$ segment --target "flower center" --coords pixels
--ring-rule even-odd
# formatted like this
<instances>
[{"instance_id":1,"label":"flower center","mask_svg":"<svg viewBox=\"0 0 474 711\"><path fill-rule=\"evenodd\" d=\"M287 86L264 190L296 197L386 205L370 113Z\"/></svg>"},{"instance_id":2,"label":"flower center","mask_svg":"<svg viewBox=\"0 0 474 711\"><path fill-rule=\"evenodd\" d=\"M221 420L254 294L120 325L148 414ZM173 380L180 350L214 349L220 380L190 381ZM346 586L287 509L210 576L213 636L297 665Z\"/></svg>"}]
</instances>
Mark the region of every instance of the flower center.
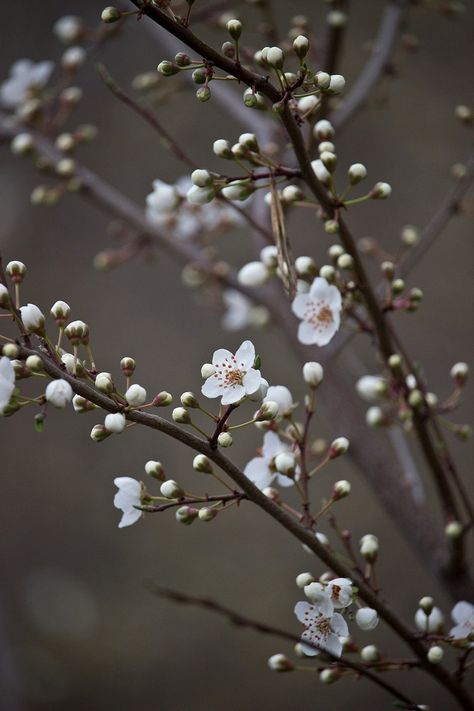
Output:
<instances>
[{"instance_id":1,"label":"flower center","mask_svg":"<svg viewBox=\"0 0 474 711\"><path fill-rule=\"evenodd\" d=\"M332 311L331 310L328 306L324 306L319 312L317 316L318 321L325 324L329 324L332 323L333 319Z\"/></svg>"},{"instance_id":2,"label":"flower center","mask_svg":"<svg viewBox=\"0 0 474 711\"><path fill-rule=\"evenodd\" d=\"M332 309L326 304L324 300L320 299L320 300L310 302L307 307L303 319L313 326L317 331L321 332L332 324L334 320Z\"/></svg>"},{"instance_id":3,"label":"flower center","mask_svg":"<svg viewBox=\"0 0 474 711\"><path fill-rule=\"evenodd\" d=\"M325 638L332 632L330 624L330 619L325 617L321 617L315 621L315 627L317 628L318 632L321 637Z\"/></svg>"},{"instance_id":4,"label":"flower center","mask_svg":"<svg viewBox=\"0 0 474 711\"><path fill-rule=\"evenodd\" d=\"M243 379L247 372L243 367L244 363L240 363L240 369L239 364L234 355L229 361L229 358L225 358L223 362L216 367L216 373L220 388L226 388L233 387L237 385L242 385Z\"/></svg>"}]
</instances>

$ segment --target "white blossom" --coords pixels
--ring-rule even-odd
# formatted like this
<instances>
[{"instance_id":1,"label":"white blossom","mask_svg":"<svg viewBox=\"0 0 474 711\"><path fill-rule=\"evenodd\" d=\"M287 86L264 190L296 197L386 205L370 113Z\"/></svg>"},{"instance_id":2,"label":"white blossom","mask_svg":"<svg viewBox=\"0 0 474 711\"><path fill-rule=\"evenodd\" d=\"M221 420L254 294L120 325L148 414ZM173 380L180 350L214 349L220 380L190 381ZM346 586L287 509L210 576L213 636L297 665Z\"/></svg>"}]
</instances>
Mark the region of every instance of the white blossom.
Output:
<instances>
[{"instance_id":1,"label":"white blossom","mask_svg":"<svg viewBox=\"0 0 474 711\"><path fill-rule=\"evenodd\" d=\"M305 345L315 344L322 346L328 344L340 327L340 314L342 306L342 300L340 292L335 286L331 285L323 277L315 277L308 294L297 294L292 303L292 309L296 316L301 319L298 331L298 339Z\"/></svg>"},{"instance_id":2,"label":"white blossom","mask_svg":"<svg viewBox=\"0 0 474 711\"><path fill-rule=\"evenodd\" d=\"M291 393L286 386L276 385L278 386L271 386L268 388L266 396L264 398L263 403L270 401L276 402L278 405L278 417L284 417L292 412L294 403Z\"/></svg>"},{"instance_id":3,"label":"white blossom","mask_svg":"<svg viewBox=\"0 0 474 711\"><path fill-rule=\"evenodd\" d=\"M302 648L305 654L309 656L314 656L318 654L320 650L326 650L335 656L340 657L342 652L342 644L340 637L348 636L349 632L347 624L342 614L336 613L328 616L323 613L318 605L313 605L302 601L297 603L294 609L295 614L298 620L304 624L307 629L303 633L301 637L302 643Z\"/></svg>"},{"instance_id":4,"label":"white blossom","mask_svg":"<svg viewBox=\"0 0 474 711\"><path fill-rule=\"evenodd\" d=\"M217 371L207 378L201 390L203 395L209 398L221 397L221 404L227 405L239 402L246 396L254 394L259 390L262 379L261 373L253 367L255 360L255 346L248 340L242 343L235 355L225 349L219 349L214 352L212 362Z\"/></svg>"},{"instance_id":5,"label":"white blossom","mask_svg":"<svg viewBox=\"0 0 474 711\"><path fill-rule=\"evenodd\" d=\"M34 304L28 303L27 305L20 308L21 317L24 325L27 331L41 335L44 331L45 318L40 309Z\"/></svg>"},{"instance_id":6,"label":"white blossom","mask_svg":"<svg viewBox=\"0 0 474 711\"><path fill-rule=\"evenodd\" d=\"M47 386L45 392L45 396L47 401L57 408L65 408L72 399L73 397L73 391L71 386L65 379L57 379L50 382Z\"/></svg>"},{"instance_id":7,"label":"white blossom","mask_svg":"<svg viewBox=\"0 0 474 711\"><path fill-rule=\"evenodd\" d=\"M0 85L0 103L7 108L12 109L16 109L29 97L32 90L42 88L48 81L54 67L53 63L49 61L40 62L36 64L30 60L26 59L22 59L15 62L10 69L10 77Z\"/></svg>"},{"instance_id":8,"label":"white blossom","mask_svg":"<svg viewBox=\"0 0 474 711\"><path fill-rule=\"evenodd\" d=\"M292 478L278 473L275 466L275 458L282 453L291 453L290 447L280 439L280 438L275 432L267 431L264 436L260 455L250 460L245 467L244 474L261 490L267 488L275 481L281 486L286 487L290 486L294 483Z\"/></svg>"},{"instance_id":9,"label":"white blossom","mask_svg":"<svg viewBox=\"0 0 474 711\"><path fill-rule=\"evenodd\" d=\"M114 484L118 487L118 491L115 495L114 500L114 506L123 511L123 515L118 525L119 528L130 526L142 517L143 512L135 507L141 505L142 485L136 480L130 477L119 477L114 479Z\"/></svg>"},{"instance_id":10,"label":"white blossom","mask_svg":"<svg viewBox=\"0 0 474 711\"><path fill-rule=\"evenodd\" d=\"M330 581L327 586L327 590L334 608L347 608L352 602L352 581L347 578L337 578Z\"/></svg>"},{"instance_id":11,"label":"white blossom","mask_svg":"<svg viewBox=\"0 0 474 711\"><path fill-rule=\"evenodd\" d=\"M113 433L121 433L125 429L126 423L126 419L124 415L120 413L109 413L105 418L104 425L107 431Z\"/></svg>"},{"instance_id":12,"label":"white blossom","mask_svg":"<svg viewBox=\"0 0 474 711\"><path fill-rule=\"evenodd\" d=\"M223 300L226 310L221 321L222 327L226 330L232 331L244 329L249 325L250 314L253 306L251 301L244 295L240 292L234 289L227 289L222 293Z\"/></svg>"},{"instance_id":13,"label":"white blossom","mask_svg":"<svg viewBox=\"0 0 474 711\"><path fill-rule=\"evenodd\" d=\"M153 192L146 196L147 212L166 213L173 212L179 204L180 198L178 191L174 185L170 185L158 179L153 181Z\"/></svg>"},{"instance_id":14,"label":"white blossom","mask_svg":"<svg viewBox=\"0 0 474 711\"><path fill-rule=\"evenodd\" d=\"M379 401L387 390L387 384L383 377L370 375L365 375L358 380L356 384L356 389L359 396L364 400L368 402L375 402Z\"/></svg>"},{"instance_id":15,"label":"white blossom","mask_svg":"<svg viewBox=\"0 0 474 711\"><path fill-rule=\"evenodd\" d=\"M247 287L253 288L261 286L268 280L270 273L267 267L261 261L254 261L244 265L239 271L237 276L240 284Z\"/></svg>"},{"instance_id":16,"label":"white blossom","mask_svg":"<svg viewBox=\"0 0 474 711\"><path fill-rule=\"evenodd\" d=\"M460 601L452 608L451 616L456 624L450 631L450 636L457 640L460 639L471 639L474 643L474 605L466 601Z\"/></svg>"},{"instance_id":17,"label":"white blossom","mask_svg":"<svg viewBox=\"0 0 474 711\"><path fill-rule=\"evenodd\" d=\"M125 394L125 399L127 400L128 404L134 407L138 407L142 405L146 402L147 394L146 390L138 384L132 384L127 390Z\"/></svg>"},{"instance_id":18,"label":"white blossom","mask_svg":"<svg viewBox=\"0 0 474 711\"><path fill-rule=\"evenodd\" d=\"M15 372L12 363L6 356L0 358L0 415L2 415L9 403L15 388Z\"/></svg>"}]
</instances>

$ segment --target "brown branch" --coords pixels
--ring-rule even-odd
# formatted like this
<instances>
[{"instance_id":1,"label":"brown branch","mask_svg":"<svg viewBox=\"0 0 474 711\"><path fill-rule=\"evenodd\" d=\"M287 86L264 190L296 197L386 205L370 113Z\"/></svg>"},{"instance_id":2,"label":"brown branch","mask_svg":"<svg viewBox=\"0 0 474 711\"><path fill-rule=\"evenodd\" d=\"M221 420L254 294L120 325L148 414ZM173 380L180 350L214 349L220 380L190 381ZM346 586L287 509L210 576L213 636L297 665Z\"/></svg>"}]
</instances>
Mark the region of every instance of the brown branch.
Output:
<instances>
[{"instance_id":1,"label":"brown branch","mask_svg":"<svg viewBox=\"0 0 474 711\"><path fill-rule=\"evenodd\" d=\"M190 497L184 497L179 500L157 505L150 504L146 504L140 507L140 510L150 513L162 512L177 506L183 506L191 504L205 504L209 502L224 502L235 501L239 502L247 498L246 494L239 492L225 495L207 495L204 497L198 497L194 498Z\"/></svg>"},{"instance_id":2,"label":"brown branch","mask_svg":"<svg viewBox=\"0 0 474 711\"><path fill-rule=\"evenodd\" d=\"M250 618L226 607L214 600L205 597L193 596L149 582L147 586L154 595L168 600L175 603L202 608L225 618L232 624L238 627L251 629L257 633L274 637L297 643L301 641L297 635ZM324 650L323 654L334 663L333 668L349 669L366 678L382 688L404 704L405 708L414 711L421 711L422 707L409 699L405 695L379 676L371 672L367 666L334 655L328 651ZM313 646L310 642L308 646ZM319 651L318 647L313 647Z\"/></svg>"}]
</instances>

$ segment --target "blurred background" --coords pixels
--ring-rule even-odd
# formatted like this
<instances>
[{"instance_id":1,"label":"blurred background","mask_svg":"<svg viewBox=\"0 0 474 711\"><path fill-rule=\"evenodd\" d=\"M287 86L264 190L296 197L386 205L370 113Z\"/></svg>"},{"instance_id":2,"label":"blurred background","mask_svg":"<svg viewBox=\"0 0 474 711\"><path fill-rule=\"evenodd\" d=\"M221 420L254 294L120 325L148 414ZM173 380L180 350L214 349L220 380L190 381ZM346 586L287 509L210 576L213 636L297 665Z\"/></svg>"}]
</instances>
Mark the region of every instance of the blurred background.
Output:
<instances>
[{"instance_id":1,"label":"blurred background","mask_svg":"<svg viewBox=\"0 0 474 711\"><path fill-rule=\"evenodd\" d=\"M122 711L297 709L340 710L349 704L354 710L391 708L389 698L367 683L342 682L328 689L312 674L273 675L267 668L268 655L290 649L288 644L230 627L228 623L203 611L178 607L152 596L145 586L149 580L194 594L211 596L251 617L297 632L292 610L300 595L293 578L304 569L321 575L322 566L248 503L209 524L177 525L172 514L151 515L131 528L117 530L120 514L113 506L114 476L146 477L143 467L148 458L162 461L168 474L196 492L202 486L191 466L192 453L151 431L135 429L97 445L89 439L90 428L101 417L50 412L43 434L35 433L31 410L0 422L0 469L2 477L0 559L4 573L0 596L1 709L7 711L82 711L101 708ZM217 347L236 348L248 333L224 333L219 314L181 284L181 269L164 255L148 263L138 260L105 273L93 269L94 255L113 243L109 218L78 196L66 195L55 208L32 207L29 194L43 180L28 159L17 159L3 146L0 153L0 249L5 260L20 259L29 266L23 296L48 311L54 300L63 299L90 325L98 367L119 377L119 358L131 354L138 362L136 378L150 392L200 390L200 367ZM454 118L454 106L472 102L472 3L463 14L450 16L425 7L413 7L406 30L420 40L417 51L398 50L390 80L386 78L337 143L341 163L365 162L372 180L385 180L393 186L393 198L351 211L351 224L359 237L374 236L389 250L396 251L403 224L425 225L451 183L450 166L467 159L470 135ZM450 393L449 369L457 360L468 360L471 345L470 312L472 305L472 223L464 215L454 220L407 281L426 294L420 313L399 317L400 328L414 357L422 363L431 388L443 398ZM107 91L90 62L76 79L85 96L70 124L91 123L98 127L98 139L78 152L81 161L142 206L155 177L172 182L183 174L183 168L161 145L153 131ZM320 479L326 492L334 479L350 478L354 494L339 505L338 520L358 538L369 531L381 540L379 581L409 623L421 595L432 594L448 616L451 603L427 574L378 505L362 475L340 459ZM59 16L79 13L73 0L23 1L2 6L1 77L6 78L10 65L19 58L58 60L63 50L51 29ZM158 109L161 120L202 167L223 169L209 151L216 138L235 140L247 127L233 122L217 103L198 104L192 91L185 91ZM134 77L172 56L144 25L131 20L119 37L105 45L99 55L118 82L128 89ZM349 87L367 58L367 43L374 38L384 5L378 0L353 0L341 68ZM264 361L264 375L272 384L287 384L298 401L304 396L298 366L279 331L271 329L249 333ZM328 6L321 1L273 2L277 35L284 38L290 16L306 13L318 35ZM419 673L405 674L404 687L435 709L449 709L451 703ZM317 242L296 219L290 229L296 252L322 258L329 244L320 227ZM233 460L242 465L252 457L259 437L251 432L232 447ZM250 258L252 244L243 229L234 233L232 247L238 267ZM378 643L384 650L400 651L381 626L373 633L354 633L361 644ZM95 0L82 0L79 12L88 26L95 26L103 6ZM320 411L314 435L332 437L344 434ZM472 447L450 440L459 469L466 470ZM226 39L224 31L207 22L203 34L217 46ZM238 6L238 16L256 23L255 9ZM457 423L469 420L466 404L456 414ZM363 343L346 357L366 358ZM370 355L366 372L377 367Z\"/></svg>"}]
</instances>

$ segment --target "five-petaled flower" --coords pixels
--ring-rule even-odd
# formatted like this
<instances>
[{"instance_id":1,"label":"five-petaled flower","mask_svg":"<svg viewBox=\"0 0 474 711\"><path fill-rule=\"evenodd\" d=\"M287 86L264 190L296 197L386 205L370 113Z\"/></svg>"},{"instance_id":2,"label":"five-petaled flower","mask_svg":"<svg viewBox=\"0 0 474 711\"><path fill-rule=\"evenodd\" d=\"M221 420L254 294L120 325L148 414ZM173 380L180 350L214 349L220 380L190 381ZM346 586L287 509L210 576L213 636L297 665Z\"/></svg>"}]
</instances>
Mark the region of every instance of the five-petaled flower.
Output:
<instances>
[{"instance_id":1,"label":"five-petaled flower","mask_svg":"<svg viewBox=\"0 0 474 711\"><path fill-rule=\"evenodd\" d=\"M0 358L0 415L2 415L9 403L15 388L15 372L12 363L6 356Z\"/></svg>"},{"instance_id":2,"label":"five-petaled flower","mask_svg":"<svg viewBox=\"0 0 474 711\"><path fill-rule=\"evenodd\" d=\"M119 528L130 526L142 517L143 512L135 507L141 506L142 486L140 482L130 477L119 477L114 479L114 484L118 487L118 491L115 495L114 500L114 506L123 511L123 515L118 525Z\"/></svg>"},{"instance_id":3,"label":"five-petaled flower","mask_svg":"<svg viewBox=\"0 0 474 711\"><path fill-rule=\"evenodd\" d=\"M296 604L294 611L298 620L303 623L306 628L301 637L302 641L302 649L307 656L314 656L318 654L320 650L327 651L335 656L340 657L342 652L342 643L339 637L344 637L348 635L348 626L343 616L337 612L329 616L320 606L301 601Z\"/></svg>"},{"instance_id":4,"label":"five-petaled flower","mask_svg":"<svg viewBox=\"0 0 474 711\"><path fill-rule=\"evenodd\" d=\"M262 379L261 373L253 367L256 355L254 345L248 340L242 343L235 355L225 349L219 349L214 352L212 362L215 372L207 378L202 387L202 394L209 398L221 397L221 404L226 405L237 403L247 396L252 395L258 391L261 385Z\"/></svg>"},{"instance_id":5,"label":"five-petaled flower","mask_svg":"<svg viewBox=\"0 0 474 711\"><path fill-rule=\"evenodd\" d=\"M313 282L308 293L298 293L292 303L292 310L301 321L298 330L298 338L300 342L307 345L314 344L321 346L328 344L340 327L340 314L342 306L341 294L335 286L331 285L323 277L316 277Z\"/></svg>"},{"instance_id":6,"label":"five-petaled flower","mask_svg":"<svg viewBox=\"0 0 474 711\"><path fill-rule=\"evenodd\" d=\"M466 639L470 639L474 645L474 605L466 601L461 601L456 604L452 610L451 615L456 624L450 631L450 636L457 640Z\"/></svg>"},{"instance_id":7,"label":"five-petaled flower","mask_svg":"<svg viewBox=\"0 0 474 711\"><path fill-rule=\"evenodd\" d=\"M291 451L287 444L283 442L275 432L270 431L265 433L260 456L254 458L249 461L244 470L245 475L260 489L262 490L271 485L274 480L281 486L286 487L290 486L294 483L293 479L277 472L275 465L275 459L277 455ZM298 474L298 468L295 473Z\"/></svg>"}]
</instances>

